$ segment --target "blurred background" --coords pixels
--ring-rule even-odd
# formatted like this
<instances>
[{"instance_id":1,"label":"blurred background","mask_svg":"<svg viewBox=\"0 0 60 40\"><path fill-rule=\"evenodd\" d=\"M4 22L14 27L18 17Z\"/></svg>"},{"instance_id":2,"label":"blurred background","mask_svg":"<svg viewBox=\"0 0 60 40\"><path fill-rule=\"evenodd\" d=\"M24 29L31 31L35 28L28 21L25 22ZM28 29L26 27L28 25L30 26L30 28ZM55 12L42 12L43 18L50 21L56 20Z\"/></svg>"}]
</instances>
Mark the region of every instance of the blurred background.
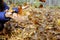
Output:
<instances>
[{"instance_id":1,"label":"blurred background","mask_svg":"<svg viewBox=\"0 0 60 40\"><path fill-rule=\"evenodd\" d=\"M42 3L37 0L4 0L8 5L12 3L16 3L14 4L19 3L21 4L27 2L31 4L38 3L36 4L40 3ZM45 4L44 2L43 5L46 6L60 6L60 0L46 0Z\"/></svg>"},{"instance_id":2,"label":"blurred background","mask_svg":"<svg viewBox=\"0 0 60 40\"><path fill-rule=\"evenodd\" d=\"M45 0L45 2L42 2L42 0L4 0L9 7L10 7L9 11L12 11L12 8L17 7L18 7L18 13L17 18L15 14L14 19L13 18L9 20L9 21L4 24L5 29L3 31L4 35L3 33L2 36L0 34L0 40L5 40L3 39L8 40L60 40L60 0ZM28 6L24 9L22 9L22 7L26 7L24 6ZM45 7L47 8L42 8ZM6 32L5 30L6 28Z\"/></svg>"}]
</instances>

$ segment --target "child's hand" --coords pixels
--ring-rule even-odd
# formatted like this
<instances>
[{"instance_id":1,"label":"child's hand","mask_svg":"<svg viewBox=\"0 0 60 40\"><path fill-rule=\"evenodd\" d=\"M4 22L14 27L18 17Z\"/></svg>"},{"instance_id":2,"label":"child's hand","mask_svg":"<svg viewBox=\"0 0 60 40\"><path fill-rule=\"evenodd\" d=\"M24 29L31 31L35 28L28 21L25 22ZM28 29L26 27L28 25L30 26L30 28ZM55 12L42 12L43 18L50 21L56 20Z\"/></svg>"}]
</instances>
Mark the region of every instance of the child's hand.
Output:
<instances>
[{"instance_id":1,"label":"child's hand","mask_svg":"<svg viewBox=\"0 0 60 40\"><path fill-rule=\"evenodd\" d=\"M12 13L10 12L6 12L5 16L8 17L12 18L10 17L12 17Z\"/></svg>"},{"instance_id":2,"label":"child's hand","mask_svg":"<svg viewBox=\"0 0 60 40\"><path fill-rule=\"evenodd\" d=\"M9 10L5 10L6 13L5 16L13 19L16 18L17 18L17 13L10 12Z\"/></svg>"},{"instance_id":3,"label":"child's hand","mask_svg":"<svg viewBox=\"0 0 60 40\"><path fill-rule=\"evenodd\" d=\"M17 13L13 13L11 18L13 18L14 19L18 17L18 14Z\"/></svg>"}]
</instances>

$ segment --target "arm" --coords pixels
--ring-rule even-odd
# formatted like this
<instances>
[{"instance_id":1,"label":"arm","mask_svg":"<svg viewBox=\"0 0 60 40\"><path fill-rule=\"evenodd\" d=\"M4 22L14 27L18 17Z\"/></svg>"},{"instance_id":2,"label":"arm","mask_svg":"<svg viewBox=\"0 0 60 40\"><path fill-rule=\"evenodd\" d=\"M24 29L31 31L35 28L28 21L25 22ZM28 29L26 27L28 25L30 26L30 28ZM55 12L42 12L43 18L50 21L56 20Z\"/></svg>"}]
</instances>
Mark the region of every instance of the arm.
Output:
<instances>
[{"instance_id":1,"label":"arm","mask_svg":"<svg viewBox=\"0 0 60 40\"><path fill-rule=\"evenodd\" d=\"M8 18L5 16L6 12L2 11L4 12L0 12L0 21L3 22L7 21L11 18ZM4 10L9 9L9 8L5 2L4 4L4 8L5 6Z\"/></svg>"},{"instance_id":2,"label":"arm","mask_svg":"<svg viewBox=\"0 0 60 40\"><path fill-rule=\"evenodd\" d=\"M4 3L5 9L3 10L9 9L9 8L6 3ZM13 9L17 14L18 12L18 8L13 8Z\"/></svg>"},{"instance_id":3,"label":"arm","mask_svg":"<svg viewBox=\"0 0 60 40\"><path fill-rule=\"evenodd\" d=\"M8 18L5 16L6 12L0 12L0 21L7 21L11 18ZM4 3L5 9L3 10L9 9L9 8L6 3ZM18 12L18 8L13 8L13 10L15 10L16 14Z\"/></svg>"},{"instance_id":4,"label":"arm","mask_svg":"<svg viewBox=\"0 0 60 40\"><path fill-rule=\"evenodd\" d=\"M4 5L5 9L3 10L9 9L9 8L5 2Z\"/></svg>"},{"instance_id":5,"label":"arm","mask_svg":"<svg viewBox=\"0 0 60 40\"><path fill-rule=\"evenodd\" d=\"M6 12L0 12L0 21L8 21L10 19L5 17Z\"/></svg>"}]
</instances>

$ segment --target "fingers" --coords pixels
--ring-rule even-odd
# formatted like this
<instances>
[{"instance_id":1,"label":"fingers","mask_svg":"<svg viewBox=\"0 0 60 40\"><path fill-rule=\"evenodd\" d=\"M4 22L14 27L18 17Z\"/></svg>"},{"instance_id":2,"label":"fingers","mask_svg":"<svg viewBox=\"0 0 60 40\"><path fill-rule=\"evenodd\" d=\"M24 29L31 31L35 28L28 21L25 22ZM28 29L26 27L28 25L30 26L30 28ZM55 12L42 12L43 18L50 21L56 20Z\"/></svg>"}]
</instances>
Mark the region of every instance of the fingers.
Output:
<instances>
[{"instance_id":1,"label":"fingers","mask_svg":"<svg viewBox=\"0 0 60 40\"><path fill-rule=\"evenodd\" d=\"M17 13L13 13L13 16L16 17L17 17Z\"/></svg>"},{"instance_id":2,"label":"fingers","mask_svg":"<svg viewBox=\"0 0 60 40\"><path fill-rule=\"evenodd\" d=\"M13 14L11 18L15 20L18 18L18 14L14 13Z\"/></svg>"},{"instance_id":3,"label":"fingers","mask_svg":"<svg viewBox=\"0 0 60 40\"><path fill-rule=\"evenodd\" d=\"M4 11L6 12L5 16L8 17L13 18L17 18L17 13L11 13L16 10L11 11L7 9Z\"/></svg>"},{"instance_id":4,"label":"fingers","mask_svg":"<svg viewBox=\"0 0 60 40\"><path fill-rule=\"evenodd\" d=\"M12 13L10 12L6 12L5 16L7 17L11 17L12 15Z\"/></svg>"}]
</instances>

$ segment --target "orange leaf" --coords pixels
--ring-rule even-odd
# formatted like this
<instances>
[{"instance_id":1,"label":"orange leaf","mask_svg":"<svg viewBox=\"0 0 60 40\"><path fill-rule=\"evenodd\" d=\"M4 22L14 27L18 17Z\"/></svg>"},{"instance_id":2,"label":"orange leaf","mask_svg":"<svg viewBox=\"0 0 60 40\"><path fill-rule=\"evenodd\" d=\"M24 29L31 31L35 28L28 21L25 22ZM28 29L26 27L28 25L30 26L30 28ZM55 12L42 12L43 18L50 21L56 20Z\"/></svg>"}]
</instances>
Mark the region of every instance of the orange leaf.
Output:
<instances>
[{"instance_id":1,"label":"orange leaf","mask_svg":"<svg viewBox=\"0 0 60 40\"><path fill-rule=\"evenodd\" d=\"M22 14L22 6L18 6L18 13L21 14Z\"/></svg>"}]
</instances>

